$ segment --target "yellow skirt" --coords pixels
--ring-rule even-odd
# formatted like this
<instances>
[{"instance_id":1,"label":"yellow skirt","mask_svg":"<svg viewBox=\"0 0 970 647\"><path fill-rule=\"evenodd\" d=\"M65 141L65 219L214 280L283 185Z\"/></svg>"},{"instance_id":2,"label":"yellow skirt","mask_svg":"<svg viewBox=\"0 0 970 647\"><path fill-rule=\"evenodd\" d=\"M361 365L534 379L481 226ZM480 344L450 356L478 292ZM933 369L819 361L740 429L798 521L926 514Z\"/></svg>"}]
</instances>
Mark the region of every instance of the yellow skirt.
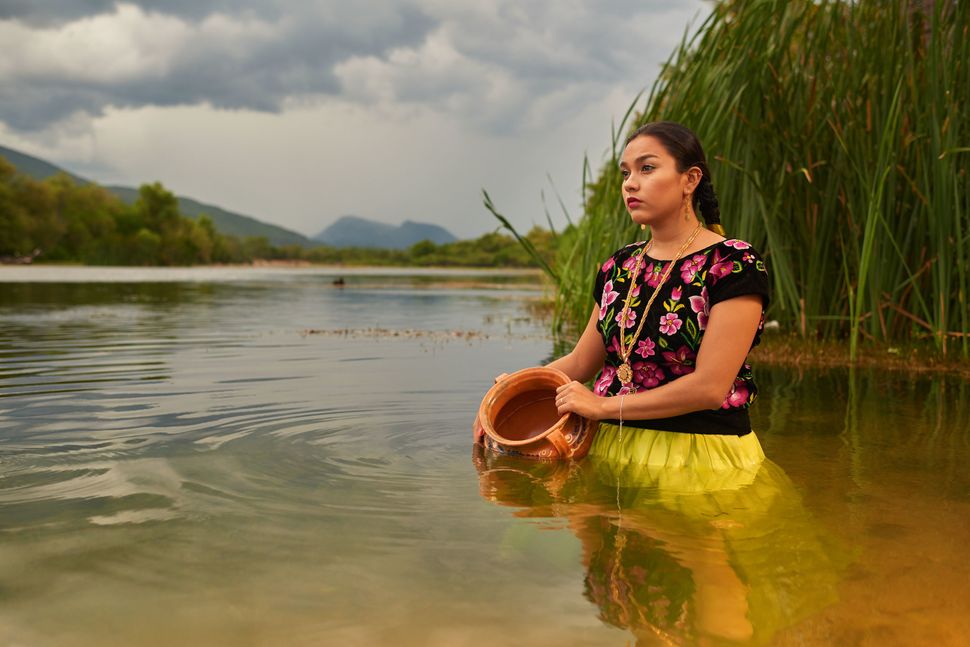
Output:
<instances>
[{"instance_id":1,"label":"yellow skirt","mask_svg":"<svg viewBox=\"0 0 970 647\"><path fill-rule=\"evenodd\" d=\"M688 494L740 489L753 483L766 457L754 432L741 436L695 434L644 429L625 426L621 431L617 425L601 422L588 455L599 471L607 473L609 483L618 481L621 487L658 488L667 492Z\"/></svg>"}]
</instances>

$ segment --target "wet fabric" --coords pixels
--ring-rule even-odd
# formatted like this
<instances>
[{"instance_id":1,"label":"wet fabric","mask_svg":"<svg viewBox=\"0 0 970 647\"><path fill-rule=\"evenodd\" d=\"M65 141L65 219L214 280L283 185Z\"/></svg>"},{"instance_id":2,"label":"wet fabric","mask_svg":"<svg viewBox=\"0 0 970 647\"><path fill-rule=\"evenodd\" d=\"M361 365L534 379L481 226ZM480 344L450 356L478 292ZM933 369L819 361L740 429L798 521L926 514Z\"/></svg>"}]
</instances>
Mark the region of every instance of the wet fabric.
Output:
<instances>
[{"instance_id":1,"label":"wet fabric","mask_svg":"<svg viewBox=\"0 0 970 647\"><path fill-rule=\"evenodd\" d=\"M837 601L838 583L850 556L804 507L800 494L781 468L765 458L755 433L742 437L717 437L623 428L622 440L615 425L602 424L589 456L581 462L537 462L478 451L475 456L482 495L492 501L517 508L516 516L537 518L562 517L581 544L585 596L596 605L600 620L632 632L644 644L692 644L705 640L717 643L768 644L777 633Z\"/></svg>"}]
</instances>

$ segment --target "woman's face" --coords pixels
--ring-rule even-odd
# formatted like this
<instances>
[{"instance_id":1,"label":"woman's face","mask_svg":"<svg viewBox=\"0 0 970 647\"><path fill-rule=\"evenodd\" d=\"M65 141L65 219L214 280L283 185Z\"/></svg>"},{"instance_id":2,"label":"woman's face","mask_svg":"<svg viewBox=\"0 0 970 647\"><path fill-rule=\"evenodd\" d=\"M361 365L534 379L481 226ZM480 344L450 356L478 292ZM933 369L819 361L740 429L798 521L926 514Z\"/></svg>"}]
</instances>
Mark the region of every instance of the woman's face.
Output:
<instances>
[{"instance_id":1,"label":"woman's face","mask_svg":"<svg viewBox=\"0 0 970 647\"><path fill-rule=\"evenodd\" d=\"M653 225L668 217L680 215L685 197L694 188L690 170L700 171L694 167L682 173L678 171L676 161L658 139L645 134L632 140L625 148L621 159L620 168L623 179L621 190L625 203L633 221L639 224Z\"/></svg>"}]
</instances>

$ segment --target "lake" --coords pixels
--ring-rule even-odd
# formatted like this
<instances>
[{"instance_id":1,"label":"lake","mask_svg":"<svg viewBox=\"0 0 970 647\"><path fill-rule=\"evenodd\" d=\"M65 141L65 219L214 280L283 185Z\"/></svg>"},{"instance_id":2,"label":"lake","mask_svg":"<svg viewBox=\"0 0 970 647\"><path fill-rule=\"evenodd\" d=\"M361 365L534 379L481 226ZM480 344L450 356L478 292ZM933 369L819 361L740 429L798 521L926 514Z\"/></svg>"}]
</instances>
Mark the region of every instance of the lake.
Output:
<instances>
[{"instance_id":1,"label":"lake","mask_svg":"<svg viewBox=\"0 0 970 647\"><path fill-rule=\"evenodd\" d=\"M0 645L520 645L739 644L959 645L970 635L970 385L958 379L868 371L755 368L761 392L751 416L770 461L759 473L721 483L715 494L674 490L592 463L539 463L473 451L469 426L494 375L552 360L554 346L533 306L543 291L537 274L468 271L299 268L88 268L0 266Z\"/></svg>"}]
</instances>

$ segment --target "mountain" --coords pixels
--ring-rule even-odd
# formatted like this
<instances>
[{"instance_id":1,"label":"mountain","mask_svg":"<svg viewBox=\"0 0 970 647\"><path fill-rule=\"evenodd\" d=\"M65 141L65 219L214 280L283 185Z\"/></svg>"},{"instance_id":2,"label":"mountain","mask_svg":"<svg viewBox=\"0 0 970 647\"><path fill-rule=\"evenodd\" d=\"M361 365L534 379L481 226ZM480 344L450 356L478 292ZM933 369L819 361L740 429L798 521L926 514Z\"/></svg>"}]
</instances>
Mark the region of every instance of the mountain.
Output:
<instances>
[{"instance_id":1,"label":"mountain","mask_svg":"<svg viewBox=\"0 0 970 647\"><path fill-rule=\"evenodd\" d=\"M405 220L399 227L350 215L340 218L315 236L312 240L334 247L359 247L403 249L423 240L429 240L437 244L454 242L458 239L445 229L437 225L421 223Z\"/></svg>"},{"instance_id":2,"label":"mountain","mask_svg":"<svg viewBox=\"0 0 970 647\"><path fill-rule=\"evenodd\" d=\"M219 232L237 237L264 236L275 246L295 244L307 247L313 246L314 242L299 233L246 216L232 212L182 196L177 196L180 211L188 217L195 218L204 213L210 217ZM92 184L92 182L38 158L1 146L0 155L8 160L19 172L38 180L42 180L60 173L66 174L79 184ZM114 194L127 203L132 203L138 198L138 189L119 186L104 186L106 190Z\"/></svg>"}]
</instances>

